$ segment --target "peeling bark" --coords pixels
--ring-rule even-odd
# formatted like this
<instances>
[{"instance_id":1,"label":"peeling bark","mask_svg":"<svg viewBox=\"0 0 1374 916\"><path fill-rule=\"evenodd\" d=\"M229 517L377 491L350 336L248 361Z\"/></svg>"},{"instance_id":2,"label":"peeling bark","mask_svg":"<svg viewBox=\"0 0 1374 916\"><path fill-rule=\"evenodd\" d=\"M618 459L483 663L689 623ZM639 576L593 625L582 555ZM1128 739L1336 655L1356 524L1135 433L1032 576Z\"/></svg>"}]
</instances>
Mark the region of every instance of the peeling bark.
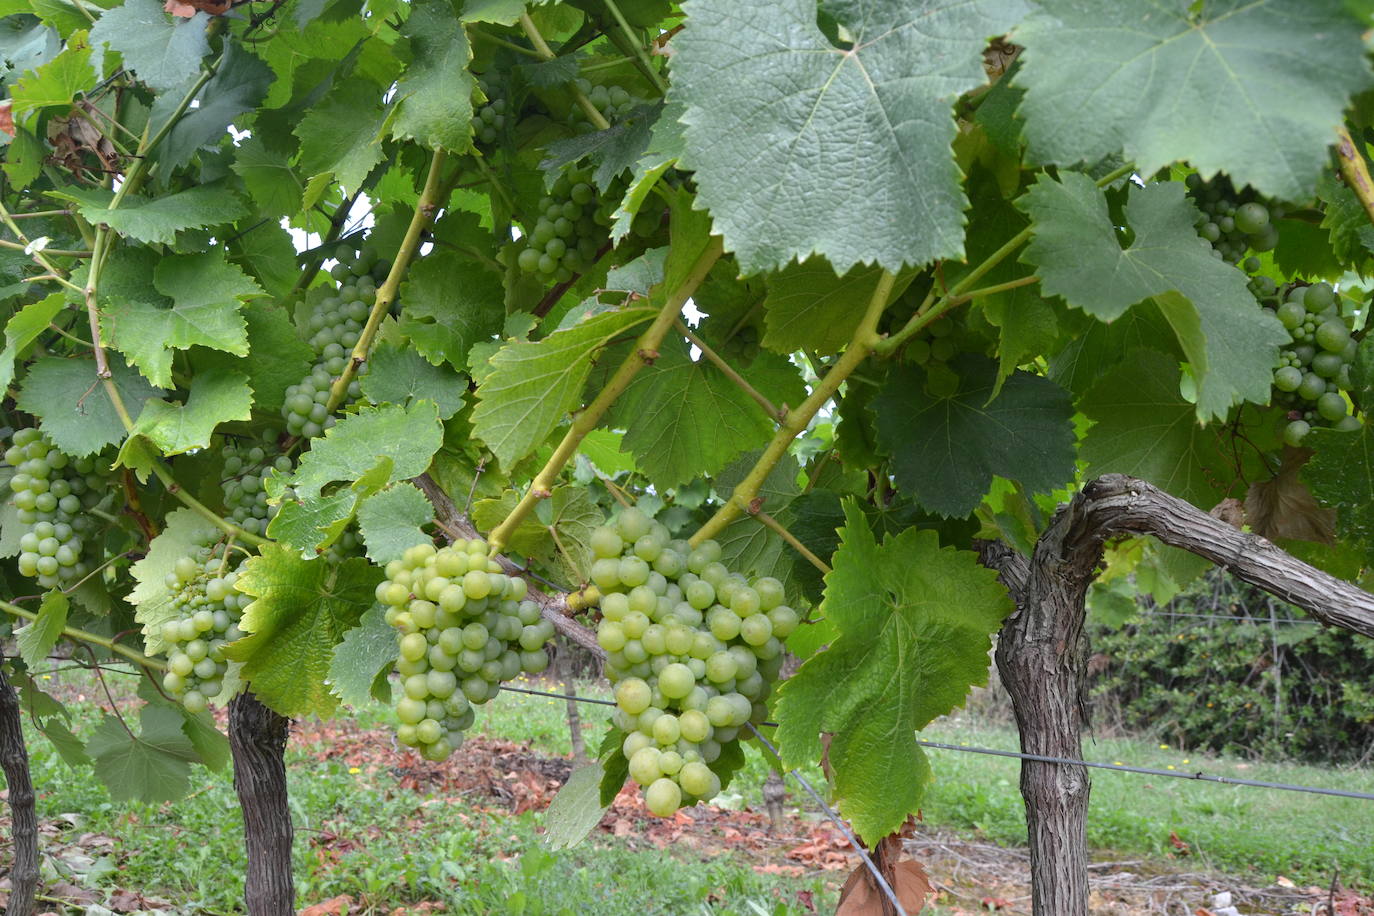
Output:
<instances>
[{"instance_id":1,"label":"peeling bark","mask_svg":"<svg viewBox=\"0 0 1374 916\"><path fill-rule=\"evenodd\" d=\"M243 815L247 865L245 880L245 903L248 916L294 916L295 907L291 857L293 832L288 801L284 756L290 722L263 704L249 691L234 698L229 705L229 737L234 763L234 785Z\"/></svg>"}]
</instances>

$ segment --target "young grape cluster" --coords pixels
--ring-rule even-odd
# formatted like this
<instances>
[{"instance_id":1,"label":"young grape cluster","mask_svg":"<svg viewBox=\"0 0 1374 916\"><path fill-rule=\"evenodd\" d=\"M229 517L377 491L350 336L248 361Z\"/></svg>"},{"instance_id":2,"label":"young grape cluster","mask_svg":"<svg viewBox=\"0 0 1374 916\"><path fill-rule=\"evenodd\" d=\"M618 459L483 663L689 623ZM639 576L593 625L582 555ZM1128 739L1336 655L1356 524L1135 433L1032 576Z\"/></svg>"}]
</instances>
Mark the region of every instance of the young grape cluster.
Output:
<instances>
[{"instance_id":1,"label":"young grape cluster","mask_svg":"<svg viewBox=\"0 0 1374 916\"><path fill-rule=\"evenodd\" d=\"M536 273L563 283L593 263L602 244L608 239L611 220L610 208L600 204L589 170L569 170L559 177L539 205L539 217L524 240L525 246L517 256L518 266L527 273ZM607 200L616 199L613 193Z\"/></svg>"},{"instance_id":2,"label":"young grape cluster","mask_svg":"<svg viewBox=\"0 0 1374 916\"><path fill-rule=\"evenodd\" d=\"M494 95L491 87L484 79L478 78L477 83L481 98L486 101L474 105L473 122L474 141L484 146L492 146L498 141L506 125L506 102L505 98Z\"/></svg>"},{"instance_id":3,"label":"young grape cluster","mask_svg":"<svg viewBox=\"0 0 1374 916\"><path fill-rule=\"evenodd\" d=\"M783 585L773 578L749 581L720 564L720 545L709 540L694 548L684 541L670 539L667 529L635 508L623 509L612 526L595 528L590 543L597 556L590 575L601 595L597 641L607 652L606 672L614 684L617 708L612 721L620 732L631 778L642 787L649 812L668 817L680 807L713 797L730 774L721 751L747 723L763 721L767 697L784 661L783 641L799 624L798 614L784 603Z\"/></svg>"},{"instance_id":4,"label":"young grape cluster","mask_svg":"<svg viewBox=\"0 0 1374 916\"><path fill-rule=\"evenodd\" d=\"M43 588L59 587L79 580L90 572L90 565L82 559L84 545L96 531L96 516L90 512L107 496L106 478L97 460L91 457L74 459L61 452L36 428L25 428L14 432L10 447L4 452L4 462L16 470L9 482L11 499L17 510L18 521L28 529L20 536L18 566L21 574L36 579Z\"/></svg>"},{"instance_id":5,"label":"young grape cluster","mask_svg":"<svg viewBox=\"0 0 1374 916\"><path fill-rule=\"evenodd\" d=\"M1249 250L1262 252L1272 250L1278 242L1278 230L1275 222L1283 213L1278 207L1262 200L1248 187L1238 193L1227 176L1219 174L1210 181L1204 181L1198 173L1188 175L1185 183L1201 213L1196 224L1199 234L1212 245L1214 254L1229 263L1239 263Z\"/></svg>"},{"instance_id":6,"label":"young grape cluster","mask_svg":"<svg viewBox=\"0 0 1374 916\"><path fill-rule=\"evenodd\" d=\"M538 604L526 599L526 581L503 574L496 562L488 558L488 545L480 539L456 542L439 550L427 543L414 546L386 565L386 579L377 587L376 599L387 608L385 620L398 630L398 659L394 668L402 680L402 694L396 704L398 742L419 749L425 760L442 761L461 743L462 733L474 722L474 707L495 697L500 683L525 673L538 674L547 668L550 659L545 647L554 632L552 624L542 618Z\"/></svg>"},{"instance_id":7,"label":"young grape cluster","mask_svg":"<svg viewBox=\"0 0 1374 916\"><path fill-rule=\"evenodd\" d=\"M314 439L336 422L327 409L333 381L344 371L376 299L377 283L389 271L390 265L365 246L356 257L341 260L331 271L332 278L339 284L333 292L318 299L306 320L307 340L316 353L316 363L311 372L300 382L287 388L282 414L291 435ZM366 374L367 367L364 363L358 369L348 388L344 405L361 396L358 378Z\"/></svg>"},{"instance_id":8,"label":"young grape cluster","mask_svg":"<svg viewBox=\"0 0 1374 916\"><path fill-rule=\"evenodd\" d=\"M1341 316L1333 288L1324 282L1305 286L1293 286L1281 304L1271 304L1276 317L1289 332L1293 343L1282 351L1274 375L1275 403L1287 408L1282 433L1285 443L1296 447L1300 445L1313 426L1326 425L1349 430L1358 429L1361 424L1358 418L1350 415L1346 398L1341 392L1351 387L1350 368L1358 348L1345 319Z\"/></svg>"},{"instance_id":9,"label":"young grape cluster","mask_svg":"<svg viewBox=\"0 0 1374 916\"><path fill-rule=\"evenodd\" d=\"M225 550L202 547L176 561L174 569L165 576L165 584L172 594L172 606L177 616L163 623L160 634L168 645L168 670L163 679L163 687L170 694L179 698L188 711L195 713L205 709L208 700L221 695L228 666L222 647L243 635L238 626L243 610L253 600L236 589L237 569L230 569Z\"/></svg>"},{"instance_id":10,"label":"young grape cluster","mask_svg":"<svg viewBox=\"0 0 1374 916\"><path fill-rule=\"evenodd\" d=\"M579 78L574 83L608 123L613 124L625 117L639 104L643 104L643 100L635 97L621 86L592 85L587 79ZM588 116L580 104L571 107L571 120L575 130L582 133L593 132L599 128L590 121Z\"/></svg>"}]
</instances>

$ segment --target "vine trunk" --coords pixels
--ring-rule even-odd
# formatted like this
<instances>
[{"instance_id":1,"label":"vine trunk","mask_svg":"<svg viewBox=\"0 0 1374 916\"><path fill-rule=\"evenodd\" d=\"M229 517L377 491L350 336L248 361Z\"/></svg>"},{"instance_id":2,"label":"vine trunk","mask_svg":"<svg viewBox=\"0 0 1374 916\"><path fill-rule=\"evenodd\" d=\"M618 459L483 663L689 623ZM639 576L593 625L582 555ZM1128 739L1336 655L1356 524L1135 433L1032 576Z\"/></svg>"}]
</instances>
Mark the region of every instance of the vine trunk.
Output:
<instances>
[{"instance_id":1,"label":"vine trunk","mask_svg":"<svg viewBox=\"0 0 1374 916\"><path fill-rule=\"evenodd\" d=\"M292 847L293 831L288 803L284 754L290 722L263 704L250 692L244 692L232 700L229 707L229 737L234 763L234 786L243 812L247 866L245 878L245 903L248 916L291 916L295 913L292 868Z\"/></svg>"},{"instance_id":2,"label":"vine trunk","mask_svg":"<svg viewBox=\"0 0 1374 916\"><path fill-rule=\"evenodd\" d=\"M0 671L0 764L5 776L11 813L11 833L13 852L7 913L11 916L32 916L35 912L35 899L39 876L38 839L34 791L29 768L29 761L23 737L21 711L18 695L4 674Z\"/></svg>"}]
</instances>

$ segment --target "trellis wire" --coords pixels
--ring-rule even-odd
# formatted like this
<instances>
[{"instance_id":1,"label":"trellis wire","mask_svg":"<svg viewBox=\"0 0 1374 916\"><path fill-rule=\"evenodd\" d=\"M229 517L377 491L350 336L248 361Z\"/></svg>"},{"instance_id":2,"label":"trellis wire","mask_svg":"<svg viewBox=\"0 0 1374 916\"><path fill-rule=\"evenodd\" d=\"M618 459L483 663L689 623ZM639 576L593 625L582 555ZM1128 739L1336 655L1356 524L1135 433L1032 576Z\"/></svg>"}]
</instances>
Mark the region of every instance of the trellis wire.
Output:
<instances>
[{"instance_id":1,"label":"trellis wire","mask_svg":"<svg viewBox=\"0 0 1374 916\"><path fill-rule=\"evenodd\" d=\"M1032 754L1023 752L951 744L917 739L917 744L923 747L1065 765L1074 765L1112 771L1241 786L1374 801L1374 793L1270 782L1211 775L1200 772L1188 772L1082 760L1071 758ZM546 697L610 706L617 705L613 701L513 687L502 685L501 690ZM776 756L776 751L770 742L750 724L750 728ZM776 728L776 723L764 722L763 726Z\"/></svg>"}]
</instances>

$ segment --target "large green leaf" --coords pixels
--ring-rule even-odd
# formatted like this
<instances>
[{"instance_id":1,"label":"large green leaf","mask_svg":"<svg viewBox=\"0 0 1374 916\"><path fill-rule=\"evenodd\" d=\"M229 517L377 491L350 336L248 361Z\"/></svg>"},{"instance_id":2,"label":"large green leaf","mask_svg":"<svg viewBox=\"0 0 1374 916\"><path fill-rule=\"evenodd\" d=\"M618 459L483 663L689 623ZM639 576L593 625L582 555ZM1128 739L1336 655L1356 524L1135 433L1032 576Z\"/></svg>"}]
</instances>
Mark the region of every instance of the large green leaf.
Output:
<instances>
[{"instance_id":1,"label":"large green leaf","mask_svg":"<svg viewBox=\"0 0 1374 916\"><path fill-rule=\"evenodd\" d=\"M186 164L200 147L217 144L226 134L228 126L237 118L257 107L266 95L273 79L272 69L237 43L229 43L214 75L197 96L194 107L183 113L154 152L162 170L172 171ZM172 114L158 105L154 112L159 124Z\"/></svg>"},{"instance_id":2,"label":"large green leaf","mask_svg":"<svg viewBox=\"0 0 1374 916\"><path fill-rule=\"evenodd\" d=\"M268 147L258 137L249 137L235 147L232 169L241 177L251 197L263 216L275 218L292 215L300 209L304 184L286 155Z\"/></svg>"},{"instance_id":3,"label":"large green leaf","mask_svg":"<svg viewBox=\"0 0 1374 916\"><path fill-rule=\"evenodd\" d=\"M895 831L919 806L931 774L914 734L934 719L962 705L970 686L986 684L992 635L1013 607L995 572L983 567L973 553L940 547L936 533L909 529L878 544L857 502L847 501L842 539L826 581L821 613L840 633L827 649L808 660L779 690L775 708L779 726L777 737L786 766L813 764L822 754L821 733L831 733L828 755L837 802L861 838L870 844Z\"/></svg>"},{"instance_id":4,"label":"large green leaf","mask_svg":"<svg viewBox=\"0 0 1374 916\"><path fill-rule=\"evenodd\" d=\"M243 663L242 674L260 700L284 716L331 715L339 700L329 689L330 666L335 646L375 602L374 590L383 577L382 571L359 558L336 564L321 558L306 560L290 547L274 544L265 546L260 555L249 560L238 581L238 589L256 598L245 610L240 626L248 635L227 647L224 654Z\"/></svg>"},{"instance_id":5,"label":"large green leaf","mask_svg":"<svg viewBox=\"0 0 1374 916\"><path fill-rule=\"evenodd\" d=\"M879 267L860 267L852 269L843 277L837 276L832 266L824 258L812 258L769 277L765 310L766 331L763 341L766 346L786 354L803 349L812 349L820 355L830 355L842 349L852 336L864 313L883 273Z\"/></svg>"},{"instance_id":6,"label":"large green leaf","mask_svg":"<svg viewBox=\"0 0 1374 916\"><path fill-rule=\"evenodd\" d=\"M357 191L369 173L383 158L380 134L383 128L384 114L379 103L377 86L362 80L354 80L336 86L326 100L310 108L293 132L300 140L300 169L313 179L331 175L349 191Z\"/></svg>"},{"instance_id":7,"label":"large green leaf","mask_svg":"<svg viewBox=\"0 0 1374 916\"><path fill-rule=\"evenodd\" d=\"M369 559L380 566L400 557L410 547L430 540L421 528L433 522L435 511L427 497L410 482L399 482L367 499L360 507L358 513L358 525Z\"/></svg>"},{"instance_id":8,"label":"large green leaf","mask_svg":"<svg viewBox=\"0 0 1374 916\"><path fill-rule=\"evenodd\" d=\"M1073 408L1066 393L1048 379L1024 372L1015 372L998 388L997 364L976 355L963 355L949 364L961 377L958 391L946 397L926 391L926 371L911 364L894 370L874 402L880 443L892 456L893 473L899 486L925 508L947 517L962 517L974 510L990 488L994 475L1019 481L1031 492L1048 492L1070 480L1074 472Z\"/></svg>"},{"instance_id":9,"label":"large green leaf","mask_svg":"<svg viewBox=\"0 0 1374 916\"><path fill-rule=\"evenodd\" d=\"M685 340L673 334L660 345L658 358L639 372L610 415L610 424L626 429L622 446L635 456L637 465L661 487L672 487L717 472L741 452L762 446L775 430L775 422L762 407L706 358L692 360Z\"/></svg>"},{"instance_id":10,"label":"large green leaf","mask_svg":"<svg viewBox=\"0 0 1374 916\"><path fill-rule=\"evenodd\" d=\"M248 353L246 322L240 311L242 301L262 295L262 290L240 268L228 262L216 251L196 254L167 256L159 259L153 276L154 291L149 291L145 299L113 294L105 303L102 313L102 332L108 344L120 350L154 384L165 388L171 384L172 351L202 346L242 356ZM153 302L158 293L167 298Z\"/></svg>"},{"instance_id":11,"label":"large green leaf","mask_svg":"<svg viewBox=\"0 0 1374 916\"><path fill-rule=\"evenodd\" d=\"M433 365L414 349L384 343L372 352L368 361L368 374L359 381L365 397L374 404L390 403L404 406L421 399L432 401L437 405L440 418L446 420L462 408L467 390L467 380L446 364Z\"/></svg>"},{"instance_id":12,"label":"large green leaf","mask_svg":"<svg viewBox=\"0 0 1374 916\"><path fill-rule=\"evenodd\" d=\"M152 803L178 800L188 789L189 763L200 760L194 746L183 731L183 717L177 710L165 705L150 705L143 706L140 716L140 728L137 735L133 735L122 720L107 714L91 736L86 749L94 760L96 774L109 790L112 798L117 801L137 800Z\"/></svg>"},{"instance_id":13,"label":"large green leaf","mask_svg":"<svg viewBox=\"0 0 1374 916\"><path fill-rule=\"evenodd\" d=\"M632 307L596 315L577 325L556 332L536 342L513 342L504 347L491 359L491 367L477 391L478 403L472 414L476 433L507 468L538 446L564 417L581 403L582 386L590 370L593 356L609 342L654 316L653 308Z\"/></svg>"},{"instance_id":14,"label":"large green leaf","mask_svg":"<svg viewBox=\"0 0 1374 916\"><path fill-rule=\"evenodd\" d=\"M210 369L199 372L193 377L185 403L179 404L150 398L135 424L130 437L143 436L162 454L167 456L208 448L215 430L222 422L250 420L253 395L243 374L230 370Z\"/></svg>"},{"instance_id":15,"label":"large green leaf","mask_svg":"<svg viewBox=\"0 0 1374 916\"><path fill-rule=\"evenodd\" d=\"M469 259L442 250L422 259L409 270L401 298L401 329L423 356L436 365L446 362L460 370L467 371L469 351L475 343L488 340L500 332L505 315L501 275L483 269ZM454 283L452 278L458 271L462 271L463 283Z\"/></svg>"},{"instance_id":16,"label":"large green leaf","mask_svg":"<svg viewBox=\"0 0 1374 916\"><path fill-rule=\"evenodd\" d=\"M1034 236L1023 257L1035 266L1044 290L1104 321L1115 320L1133 305L1152 296L1174 330L1199 382L1197 409L1200 419L1223 418L1237 402L1268 403L1279 348L1291 340L1274 315L1258 306L1242 272L1215 257L1193 227L1197 214L1179 182L1166 182L1131 191L1124 213L1135 238L1125 248L1119 243L1104 193L1084 174L1063 173L1058 181L1043 177L1023 197L1023 206L1032 217Z\"/></svg>"},{"instance_id":17,"label":"large green leaf","mask_svg":"<svg viewBox=\"0 0 1374 916\"><path fill-rule=\"evenodd\" d=\"M476 82L467 67L472 55L466 34L449 0L421 0L414 3L402 32L409 39L412 59L395 92L397 108L391 119L391 133L398 138L415 140L426 146L461 152L471 146L472 97Z\"/></svg>"},{"instance_id":18,"label":"large green leaf","mask_svg":"<svg viewBox=\"0 0 1374 916\"><path fill-rule=\"evenodd\" d=\"M85 34L77 32L69 39L65 48L53 59L22 76L10 86L11 110L15 121L28 120L21 117L45 108L69 106L77 95L91 89L98 78L91 64L92 48L83 39Z\"/></svg>"},{"instance_id":19,"label":"large green leaf","mask_svg":"<svg viewBox=\"0 0 1374 916\"><path fill-rule=\"evenodd\" d=\"M65 628L69 606L68 598L61 591L53 591L45 596L40 606L37 619L15 632L19 653L30 670L38 667L49 655Z\"/></svg>"},{"instance_id":20,"label":"large green leaf","mask_svg":"<svg viewBox=\"0 0 1374 916\"><path fill-rule=\"evenodd\" d=\"M117 208L111 209L113 194L106 189L66 187L52 195L74 202L83 218L92 223L103 223L119 234L149 243L174 244L178 231L220 225L233 222L246 214L247 210L237 195L222 185L210 184L152 199L133 194L126 195Z\"/></svg>"},{"instance_id":21,"label":"large green leaf","mask_svg":"<svg viewBox=\"0 0 1374 916\"><path fill-rule=\"evenodd\" d=\"M1301 474L1315 497L1324 503L1337 508L1337 530L1339 537L1357 547L1364 554L1366 565L1374 561L1374 433L1367 424L1357 432L1340 432L1329 429L1314 429L1302 443L1316 452Z\"/></svg>"},{"instance_id":22,"label":"large green leaf","mask_svg":"<svg viewBox=\"0 0 1374 916\"><path fill-rule=\"evenodd\" d=\"M1033 157L1062 164L1093 162L1122 150L1144 175L1183 158L1206 174L1224 170L1240 185L1249 184L1277 197L1296 200L1310 198L1350 96L1372 85L1360 26L1345 13L1339 0L1211 0L1198 4L1158 0L1130 3L1041 0L1038 12L1017 28L1015 40L1026 48L1017 82L1028 90L1020 110Z\"/></svg>"},{"instance_id":23,"label":"large green leaf","mask_svg":"<svg viewBox=\"0 0 1374 916\"><path fill-rule=\"evenodd\" d=\"M807 0L770 0L745 4L733 0L687 0L687 27L673 40L673 99L686 107L686 165L694 169L701 203L712 211L717 229L747 275L822 253L843 273L862 261L891 269L962 255L964 195L950 145L957 133L951 106L957 96L986 82L981 57L988 38L1008 32L1025 11L1020 0L985 4L951 0L837 0L825 3L825 11L844 32L847 46L838 46L817 25L817 5Z\"/></svg>"},{"instance_id":24,"label":"large green leaf","mask_svg":"<svg viewBox=\"0 0 1374 916\"><path fill-rule=\"evenodd\" d=\"M91 30L90 39L93 44L105 44L122 55L125 66L133 71L138 78L154 90L163 91L179 87L199 70L200 62L210 50L206 32L210 16L200 11L189 18L171 17L164 10L164 4L155 0L124 0L124 2L105 11Z\"/></svg>"},{"instance_id":25,"label":"large green leaf","mask_svg":"<svg viewBox=\"0 0 1374 916\"><path fill-rule=\"evenodd\" d=\"M41 428L61 451L73 457L90 455L125 438L125 429L105 387L99 383L93 358L46 357L31 366L16 401L21 409L39 418ZM149 385L144 379L115 357L108 362L113 382L130 414L137 417L146 399L159 396L164 392Z\"/></svg>"},{"instance_id":26,"label":"large green leaf","mask_svg":"<svg viewBox=\"0 0 1374 916\"><path fill-rule=\"evenodd\" d=\"M7 389L13 380L16 359L45 331L56 316L67 307L66 295L58 291L38 301L25 305L8 320L4 328L5 346L0 352L0 389Z\"/></svg>"},{"instance_id":27,"label":"large green leaf","mask_svg":"<svg viewBox=\"0 0 1374 916\"><path fill-rule=\"evenodd\" d=\"M1078 406L1094 424L1084 436L1079 452L1091 476L1115 471L1141 478L1208 510L1216 503L1234 472L1229 466L1217 431L1199 426L1193 405L1180 394L1180 372L1175 359L1153 350L1136 350L1100 379Z\"/></svg>"},{"instance_id":28,"label":"large green leaf","mask_svg":"<svg viewBox=\"0 0 1374 916\"><path fill-rule=\"evenodd\" d=\"M300 382L311 370L315 355L308 343L300 339L285 307L267 300L255 300L245 304L239 312L245 324L248 347L247 356L238 356L220 351L196 353L197 371L215 368L239 372L246 375L252 388L255 408L264 413L275 413L283 406L285 389Z\"/></svg>"},{"instance_id":29,"label":"large green leaf","mask_svg":"<svg viewBox=\"0 0 1374 916\"><path fill-rule=\"evenodd\" d=\"M347 631L340 643L335 647L330 665L328 682L335 694L348 706L359 709L368 705L371 699L376 698L389 703L391 696L391 686L386 676L399 656L397 630L385 622L385 607L374 606L362 615L359 625Z\"/></svg>"},{"instance_id":30,"label":"large green leaf","mask_svg":"<svg viewBox=\"0 0 1374 916\"><path fill-rule=\"evenodd\" d=\"M391 462L393 479L411 478L423 473L442 442L442 428L432 402L420 401L408 406L387 405L375 408L367 407L342 419L322 436L312 442L312 447L303 456L294 474L283 485L292 488L296 499L306 501L317 498L328 485L338 482L349 483L356 481L384 459Z\"/></svg>"}]
</instances>

